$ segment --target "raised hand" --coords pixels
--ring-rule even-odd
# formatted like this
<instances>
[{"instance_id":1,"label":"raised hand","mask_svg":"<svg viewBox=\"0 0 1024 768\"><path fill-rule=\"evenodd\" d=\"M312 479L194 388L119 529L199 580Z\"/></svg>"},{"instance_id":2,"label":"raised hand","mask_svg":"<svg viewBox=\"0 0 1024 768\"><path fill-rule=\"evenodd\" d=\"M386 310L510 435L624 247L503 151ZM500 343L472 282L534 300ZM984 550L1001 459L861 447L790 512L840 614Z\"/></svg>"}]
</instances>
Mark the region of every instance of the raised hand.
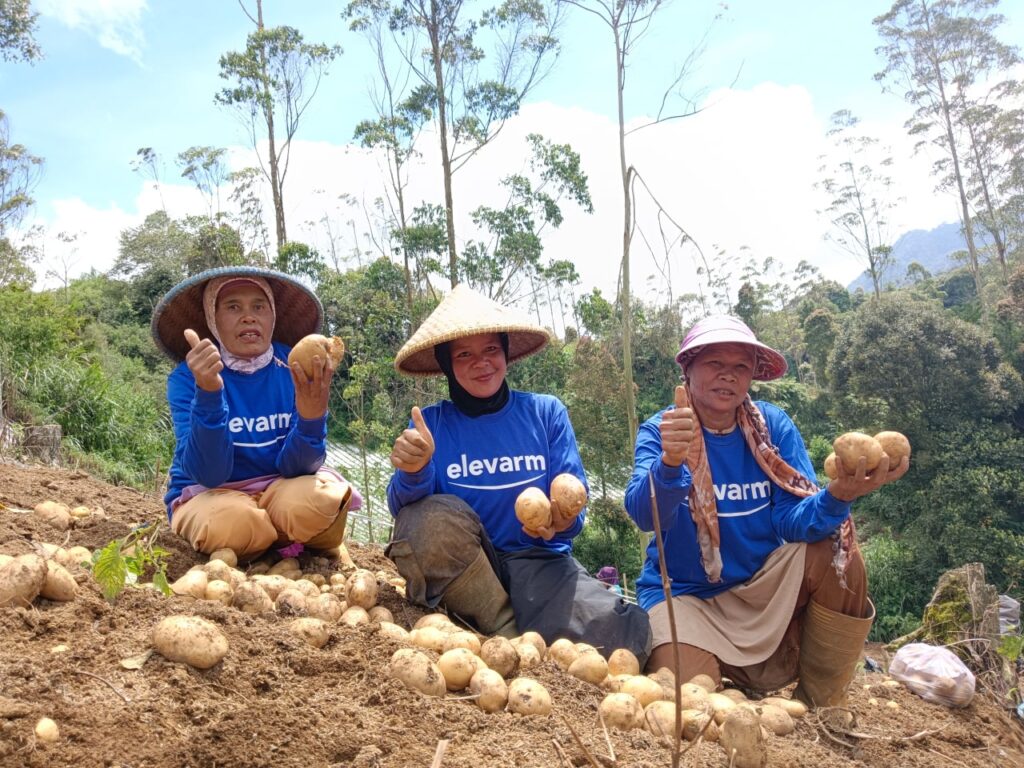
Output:
<instances>
[{"instance_id":1,"label":"raised hand","mask_svg":"<svg viewBox=\"0 0 1024 768\"><path fill-rule=\"evenodd\" d=\"M435 446L433 437L423 418L420 408L414 406L410 412L414 427L405 429L396 440L390 458L391 462L397 469L410 473L418 472L429 463L434 452Z\"/></svg>"},{"instance_id":2,"label":"raised hand","mask_svg":"<svg viewBox=\"0 0 1024 768\"><path fill-rule=\"evenodd\" d=\"M335 369L335 365L328 355L315 355L312 359L312 377L307 377L299 362L292 363L290 368L295 389L296 410L302 418L309 420L322 418L327 412L330 393L330 386Z\"/></svg>"},{"instance_id":3,"label":"raised hand","mask_svg":"<svg viewBox=\"0 0 1024 768\"><path fill-rule=\"evenodd\" d=\"M696 424L693 411L690 406L685 386L680 385L675 387L675 409L667 411L663 414L660 429L662 448L662 462L668 466L682 466L696 431Z\"/></svg>"},{"instance_id":4,"label":"raised hand","mask_svg":"<svg viewBox=\"0 0 1024 768\"><path fill-rule=\"evenodd\" d=\"M862 456L853 472L847 472L841 460L836 462L837 477L828 484L828 490L830 494L841 501L850 502L902 477L909 468L909 457L904 456L899 464L890 469L888 454L883 453L881 461L877 467L870 472L866 472L866 458Z\"/></svg>"},{"instance_id":5,"label":"raised hand","mask_svg":"<svg viewBox=\"0 0 1024 768\"><path fill-rule=\"evenodd\" d=\"M197 333L192 329L185 329L184 336L191 349L186 356L185 361L200 389L210 392L216 392L223 389L223 380L220 374L224 367L218 348L210 339L200 339Z\"/></svg>"}]
</instances>

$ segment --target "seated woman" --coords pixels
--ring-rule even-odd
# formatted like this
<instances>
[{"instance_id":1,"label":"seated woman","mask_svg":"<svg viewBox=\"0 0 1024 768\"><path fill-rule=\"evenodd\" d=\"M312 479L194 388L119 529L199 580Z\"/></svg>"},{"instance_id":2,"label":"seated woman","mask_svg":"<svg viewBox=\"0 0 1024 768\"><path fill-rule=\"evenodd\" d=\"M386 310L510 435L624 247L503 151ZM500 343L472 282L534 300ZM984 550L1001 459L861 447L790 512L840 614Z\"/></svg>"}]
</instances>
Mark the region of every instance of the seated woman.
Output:
<instances>
[{"instance_id":1,"label":"seated woman","mask_svg":"<svg viewBox=\"0 0 1024 768\"><path fill-rule=\"evenodd\" d=\"M510 636L532 629L550 642L561 637L598 645L605 654L623 646L645 661L650 648L650 627L645 613L608 590L572 557L572 540L583 528L585 511L573 516L553 505L552 526L531 531L521 526L515 514L515 501L524 488L535 487L547 495L554 477L569 472L585 484L586 477L565 406L554 396L511 390L505 379L507 364L540 351L549 341L548 332L525 317L461 285L450 293L402 348L394 361L399 372L416 376L445 375L451 398L412 413L412 424L396 439L390 460L396 469L388 488L389 507L397 522L387 552L406 581L409 600L429 608L442 607L483 633Z\"/></svg>"},{"instance_id":2,"label":"seated woman","mask_svg":"<svg viewBox=\"0 0 1024 768\"><path fill-rule=\"evenodd\" d=\"M799 678L795 695L811 706L841 704L875 615L868 597L865 566L855 539L850 513L852 501L900 477L908 470L909 459L890 469L887 455L875 470L866 473L864 459L852 472L843 468L826 489L817 489L813 468L798 429L782 410L766 402L752 402L747 393L752 380L767 381L783 376L787 364L782 354L759 342L749 328L735 317L713 316L701 320L688 332L677 357L685 384L676 388L676 404L641 424L635 447L635 467L626 492L626 510L643 531L654 530L649 484L653 481L673 602L678 644L674 647L659 567L657 542L652 539L637 587L639 604L650 612L655 646L647 668L671 667L676 654L683 682L702 672L719 683L723 674L744 688L773 691Z\"/></svg>"},{"instance_id":3,"label":"seated woman","mask_svg":"<svg viewBox=\"0 0 1024 768\"><path fill-rule=\"evenodd\" d=\"M289 370L287 360L291 345L322 327L323 313L319 300L303 285L284 274L248 266L212 269L187 279L166 294L156 308L152 322L153 336L162 350L179 363L168 377L168 397L176 444L165 501L172 530L204 554L228 547L242 560L257 556L274 545L285 555L296 555L306 546L323 551L341 548L348 508L359 508L359 496L337 472L325 467L327 407L334 364L327 356L315 358L311 379L298 364Z\"/></svg>"}]
</instances>

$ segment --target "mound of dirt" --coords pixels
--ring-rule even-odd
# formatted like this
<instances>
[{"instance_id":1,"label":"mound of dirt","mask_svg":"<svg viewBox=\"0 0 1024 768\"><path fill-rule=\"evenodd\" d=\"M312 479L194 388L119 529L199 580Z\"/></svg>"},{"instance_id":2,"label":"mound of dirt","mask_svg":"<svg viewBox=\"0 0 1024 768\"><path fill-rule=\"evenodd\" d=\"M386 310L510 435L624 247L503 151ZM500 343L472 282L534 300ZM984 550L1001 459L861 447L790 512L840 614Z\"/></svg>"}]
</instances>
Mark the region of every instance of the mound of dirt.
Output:
<instances>
[{"instance_id":1,"label":"mound of dirt","mask_svg":"<svg viewBox=\"0 0 1024 768\"><path fill-rule=\"evenodd\" d=\"M428 699L383 676L384 668L397 643L379 636L373 627L334 626L327 646L314 650L286 631L288 620L275 615L253 616L222 605L132 588L108 603L86 571L76 571L80 591L74 602L60 603L39 599L31 607L0 608L0 766L101 766L166 768L230 766L396 768L410 766L462 768L587 765L652 768L672 765L670 750L645 731L611 732L607 740L596 715L603 692L565 674L549 660L530 672L551 692L555 710L550 716L526 718L506 713L488 715L460 694ZM1024 766L1024 727L982 694L961 711L929 704L903 689L884 686L885 674L863 672L857 677L849 701L855 722L847 728L827 727L814 713L799 721L795 734L768 740L769 766L851 767ZM39 541L98 549L139 524L166 519L160 499L106 484L81 472L0 463L0 552L14 555L30 552ZM230 641L228 656L211 670L200 671L153 654L136 670L120 663L149 650L151 630L162 617L179 613L200 615L217 624ZM46 499L103 510L60 532L25 511ZM165 528L158 543L170 553L169 577L176 578L201 559ZM700 743L681 759L685 766L726 766L730 763L718 744ZM380 600L406 628L422 615L385 584ZM357 566L395 573L380 548L349 545ZM59 740L47 744L34 738L34 727L40 716L54 719L60 730ZM342 566L314 560L302 564L329 572ZM872 646L867 654L885 665L884 652ZM447 747L438 761L440 741Z\"/></svg>"}]
</instances>

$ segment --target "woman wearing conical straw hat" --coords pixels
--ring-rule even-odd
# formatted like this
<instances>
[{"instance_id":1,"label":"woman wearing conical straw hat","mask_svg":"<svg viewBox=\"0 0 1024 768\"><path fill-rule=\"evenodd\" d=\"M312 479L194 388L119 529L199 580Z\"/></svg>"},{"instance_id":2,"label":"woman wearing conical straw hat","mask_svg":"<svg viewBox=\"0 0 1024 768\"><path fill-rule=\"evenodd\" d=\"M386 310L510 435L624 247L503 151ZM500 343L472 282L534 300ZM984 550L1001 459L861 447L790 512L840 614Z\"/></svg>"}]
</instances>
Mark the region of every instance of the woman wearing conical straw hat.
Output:
<instances>
[{"instance_id":1,"label":"woman wearing conical straw hat","mask_svg":"<svg viewBox=\"0 0 1024 768\"><path fill-rule=\"evenodd\" d=\"M536 530L523 527L515 515L515 501L525 488L539 489L546 497L554 477L566 472L587 483L566 407L554 396L511 390L505 379L507 365L543 349L550 335L527 317L461 285L454 288L396 355L396 370L412 376L445 375L451 397L421 410L413 407L411 423L394 444L391 459L396 469L388 488L389 507L397 521L387 552L407 582L407 595L411 602L433 609L439 607L483 633L510 636L530 630L539 632L549 643L559 638L591 643L608 655L617 648L629 648L643 663L650 651L650 627L645 613L608 590L572 557L572 539L582 530L585 512L567 516L554 504L551 525Z\"/></svg>"},{"instance_id":2,"label":"woman wearing conical straw hat","mask_svg":"<svg viewBox=\"0 0 1024 768\"><path fill-rule=\"evenodd\" d=\"M182 281L164 296L153 313L152 334L159 347L178 364L168 377L168 397L176 443L165 500L172 529L203 554L229 548L242 560L252 559L275 545L283 555L297 555L304 547L324 551L337 550L342 544L348 508L359 509L360 496L335 470L325 467L327 405L335 363L326 355L315 358L311 378L297 363L290 369L286 361L292 345L305 336L320 331L324 315L319 301L309 289L286 274L254 267L225 267L206 271Z\"/></svg>"}]
</instances>

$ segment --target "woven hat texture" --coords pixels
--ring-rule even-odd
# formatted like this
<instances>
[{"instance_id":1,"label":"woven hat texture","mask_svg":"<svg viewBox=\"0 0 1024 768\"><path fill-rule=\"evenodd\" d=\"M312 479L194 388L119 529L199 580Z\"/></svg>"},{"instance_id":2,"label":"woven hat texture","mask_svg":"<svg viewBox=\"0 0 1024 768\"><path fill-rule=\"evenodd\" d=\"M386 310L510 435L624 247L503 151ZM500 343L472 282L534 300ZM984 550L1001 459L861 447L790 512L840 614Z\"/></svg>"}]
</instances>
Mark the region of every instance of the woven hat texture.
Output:
<instances>
[{"instance_id":1,"label":"woven hat texture","mask_svg":"<svg viewBox=\"0 0 1024 768\"><path fill-rule=\"evenodd\" d=\"M212 338L211 333L206 321L203 306L203 293L207 282L218 277L256 277L265 279L273 289L276 318L272 340L292 346L307 334L320 332L323 322L323 309L319 300L308 287L286 274L262 268L248 266L244 267L224 267L208 270L186 279L170 290L161 300L154 311L151 323L151 332L158 347L175 361L182 361L190 349L183 335L185 329L192 328L202 338Z\"/></svg>"},{"instance_id":2,"label":"woven hat texture","mask_svg":"<svg viewBox=\"0 0 1024 768\"><path fill-rule=\"evenodd\" d=\"M427 376L443 374L433 353L436 344L483 333L507 333L509 337L508 363L524 358L541 350L550 340L549 331L531 321L525 313L502 305L460 283L438 305L396 355L395 366L400 373L416 376Z\"/></svg>"},{"instance_id":3,"label":"woven hat texture","mask_svg":"<svg viewBox=\"0 0 1024 768\"><path fill-rule=\"evenodd\" d=\"M739 319L728 315L711 315L699 321L689 330L675 359L685 371L689 363L701 350L710 345L724 343L743 344L752 347L755 354L753 380L767 381L779 378L785 374L788 366L785 358L781 353L759 341L751 329Z\"/></svg>"}]
</instances>

